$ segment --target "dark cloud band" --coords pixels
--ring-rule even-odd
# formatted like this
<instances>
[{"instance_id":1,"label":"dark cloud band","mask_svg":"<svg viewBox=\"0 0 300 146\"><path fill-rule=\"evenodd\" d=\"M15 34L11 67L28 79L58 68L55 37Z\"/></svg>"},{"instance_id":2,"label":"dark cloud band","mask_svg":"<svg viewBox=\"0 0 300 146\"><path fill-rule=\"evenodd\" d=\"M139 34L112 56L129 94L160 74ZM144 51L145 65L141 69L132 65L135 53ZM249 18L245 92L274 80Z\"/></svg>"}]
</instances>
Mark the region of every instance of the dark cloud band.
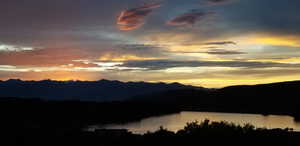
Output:
<instances>
[{"instance_id":1,"label":"dark cloud band","mask_svg":"<svg viewBox=\"0 0 300 146\"><path fill-rule=\"evenodd\" d=\"M196 23L198 21L199 21L205 17L207 17L209 15L214 14L211 12L204 12L199 10L193 9L195 10L191 10L191 11L178 16L166 22L167 25L176 26L181 26L192 25Z\"/></svg>"},{"instance_id":2,"label":"dark cloud band","mask_svg":"<svg viewBox=\"0 0 300 146\"><path fill-rule=\"evenodd\" d=\"M282 63L264 62L260 62L240 61L185 61L165 60L146 60L144 61L133 61L123 62L125 63L120 66L128 67L143 68L145 68L149 70L162 70L170 68L179 67L226 67L245 68L260 68L281 67L300 67L300 64L290 64Z\"/></svg>"},{"instance_id":3,"label":"dark cloud band","mask_svg":"<svg viewBox=\"0 0 300 146\"><path fill-rule=\"evenodd\" d=\"M236 55L247 54L246 52L236 51L231 50L219 49L212 49L208 51L195 51L191 52L187 51L166 51L166 53L184 54L204 54L219 55Z\"/></svg>"},{"instance_id":4,"label":"dark cloud band","mask_svg":"<svg viewBox=\"0 0 300 146\"><path fill-rule=\"evenodd\" d=\"M213 49L211 50L210 50L206 52L207 54L216 55L235 55L248 54L246 52L236 51L227 50L221 49Z\"/></svg>"},{"instance_id":5,"label":"dark cloud band","mask_svg":"<svg viewBox=\"0 0 300 146\"><path fill-rule=\"evenodd\" d=\"M208 42L204 44L206 45L237 45L237 43L232 41L221 41L219 42Z\"/></svg>"},{"instance_id":6,"label":"dark cloud band","mask_svg":"<svg viewBox=\"0 0 300 146\"><path fill-rule=\"evenodd\" d=\"M218 4L226 4L231 2L234 0L207 0L208 3L213 5Z\"/></svg>"}]
</instances>

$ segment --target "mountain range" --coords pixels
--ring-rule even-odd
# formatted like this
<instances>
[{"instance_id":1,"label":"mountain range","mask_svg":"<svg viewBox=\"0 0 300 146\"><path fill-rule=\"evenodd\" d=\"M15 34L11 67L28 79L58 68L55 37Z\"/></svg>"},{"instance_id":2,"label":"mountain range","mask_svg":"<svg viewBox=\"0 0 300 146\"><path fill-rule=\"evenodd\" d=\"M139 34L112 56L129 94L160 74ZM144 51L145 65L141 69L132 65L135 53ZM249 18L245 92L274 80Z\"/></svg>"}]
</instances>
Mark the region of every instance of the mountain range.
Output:
<instances>
[{"instance_id":1,"label":"mountain range","mask_svg":"<svg viewBox=\"0 0 300 146\"><path fill-rule=\"evenodd\" d=\"M89 111L92 107L101 108L111 111L121 112L121 109L131 109L129 113L133 113L139 111L148 111L142 113L178 111L190 110L195 111L209 111L222 112L245 113L274 114L281 114L294 116L298 120L300 120L300 103L299 101L300 81L295 81L255 85L247 85L224 87L226 88L212 89L185 85L177 83L158 83L136 82L125 82L104 80L94 81L54 81L50 80L36 81L25 81L13 80L0 81L0 98L5 99L39 99L49 101L66 101L70 100L75 101L83 101L110 102L99 107L97 104L89 103L85 106ZM84 109L76 106L72 108L80 111ZM66 109L66 104L62 104L62 109ZM126 104L126 108L119 108ZM21 100L21 104L17 104L18 106L24 104ZM3 102L4 105L11 105Z\"/></svg>"},{"instance_id":2,"label":"mountain range","mask_svg":"<svg viewBox=\"0 0 300 146\"><path fill-rule=\"evenodd\" d=\"M0 81L0 97L9 98L9 97L20 98L37 98L47 100L69 100L92 101L121 101L129 99L132 97L145 95L153 93L157 93L166 91L184 89L203 89L198 87L184 85L177 83L158 83L136 82L125 82L105 80L93 81L54 81L50 80L34 81L24 81L17 79L11 79L6 81Z\"/></svg>"}]
</instances>

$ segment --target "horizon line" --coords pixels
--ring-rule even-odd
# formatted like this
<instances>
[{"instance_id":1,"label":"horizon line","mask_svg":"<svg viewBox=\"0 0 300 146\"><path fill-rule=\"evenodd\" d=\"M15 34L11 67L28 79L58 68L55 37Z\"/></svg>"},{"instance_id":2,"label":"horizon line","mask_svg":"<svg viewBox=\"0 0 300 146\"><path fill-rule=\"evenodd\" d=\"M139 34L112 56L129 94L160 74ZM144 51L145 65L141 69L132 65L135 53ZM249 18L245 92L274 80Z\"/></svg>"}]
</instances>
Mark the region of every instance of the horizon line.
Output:
<instances>
[{"instance_id":1,"label":"horizon line","mask_svg":"<svg viewBox=\"0 0 300 146\"><path fill-rule=\"evenodd\" d=\"M290 80L274 82L270 82L254 84L244 84L232 85L220 87L214 87L216 88L210 87L200 86L188 84L177 82L172 82L154 81L128 81L116 80L108 79L90 80L81 80L77 79L63 80L47 79L35 80L26 80L18 78L9 78L11 79L1 80L0 78L0 82L6 82L12 80L16 80L24 82L38 82L45 81L62 82L91 82L106 81L126 83L148 83L157 84L161 83L166 84L178 84L186 86L190 86L202 88L211 89L220 89L228 87L243 86L250 86L261 85L276 84L281 83L296 82L300 82L300 80Z\"/></svg>"}]
</instances>

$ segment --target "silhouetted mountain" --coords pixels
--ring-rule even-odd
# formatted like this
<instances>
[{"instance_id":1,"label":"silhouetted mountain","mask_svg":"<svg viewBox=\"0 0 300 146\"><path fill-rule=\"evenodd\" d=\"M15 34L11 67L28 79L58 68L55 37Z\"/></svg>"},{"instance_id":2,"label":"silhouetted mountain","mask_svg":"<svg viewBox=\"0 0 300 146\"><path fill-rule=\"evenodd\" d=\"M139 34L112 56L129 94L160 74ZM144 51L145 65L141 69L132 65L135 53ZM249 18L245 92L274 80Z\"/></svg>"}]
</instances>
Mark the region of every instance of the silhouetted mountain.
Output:
<instances>
[{"instance_id":1,"label":"silhouetted mountain","mask_svg":"<svg viewBox=\"0 0 300 146\"><path fill-rule=\"evenodd\" d=\"M131 82L126 82L104 80L96 81L50 81L52 80L35 81L7 80L9 81L0 81L0 97L33 98L37 98L49 100L70 100L93 101L125 101L143 103L141 104L149 103L157 105L166 105L174 107L177 109L186 110L212 111L227 112L253 113L270 114L287 114L295 116L296 118L300 117L300 106L298 93L300 88L300 81L296 81L276 83L256 85L238 86L232 86L219 89L209 89L184 85L176 83L171 84L161 83Z\"/></svg>"},{"instance_id":2,"label":"silhouetted mountain","mask_svg":"<svg viewBox=\"0 0 300 146\"><path fill-rule=\"evenodd\" d=\"M285 114L287 113L295 115L300 113L299 91L300 87L300 81L293 81L291 82L283 82L279 83L265 84L249 86L232 86L217 90L214 95L218 102L217 103L219 107L225 107L230 106L231 110L237 109L241 110L245 110L256 111L260 113L265 112L265 114L272 113Z\"/></svg>"},{"instance_id":3,"label":"silhouetted mountain","mask_svg":"<svg viewBox=\"0 0 300 146\"><path fill-rule=\"evenodd\" d=\"M173 105L182 109L183 110L190 110L228 112L250 113L271 114L285 114L292 115L299 119L300 115L300 105L299 98L300 81L293 81L287 82L255 85L239 86L232 86L219 89L202 90L192 89L183 89L158 93L141 97L134 98L138 101L142 101L148 103L162 104L166 104Z\"/></svg>"},{"instance_id":4,"label":"silhouetted mountain","mask_svg":"<svg viewBox=\"0 0 300 146\"><path fill-rule=\"evenodd\" d=\"M184 89L195 89L200 87L187 86L177 83L168 84L164 83L158 83L136 82L125 82L104 80L94 81L54 81L50 80L36 81L24 81L16 79L11 79L6 81L0 81L0 97L30 98L37 98L49 100L72 100L95 101L108 101L125 100L130 98L136 96L159 92L171 90Z\"/></svg>"}]
</instances>

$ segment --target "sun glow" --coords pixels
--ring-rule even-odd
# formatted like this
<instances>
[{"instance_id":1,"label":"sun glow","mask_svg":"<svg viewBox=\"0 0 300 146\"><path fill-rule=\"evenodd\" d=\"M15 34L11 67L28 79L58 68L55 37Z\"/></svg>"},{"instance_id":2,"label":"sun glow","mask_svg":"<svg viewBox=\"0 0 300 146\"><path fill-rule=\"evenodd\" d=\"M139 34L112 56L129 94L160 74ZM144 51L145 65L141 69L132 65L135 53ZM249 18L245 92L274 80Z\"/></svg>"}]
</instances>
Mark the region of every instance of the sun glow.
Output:
<instances>
[{"instance_id":1,"label":"sun glow","mask_svg":"<svg viewBox=\"0 0 300 146\"><path fill-rule=\"evenodd\" d=\"M273 35L267 36L260 36L260 35L255 37L251 40L254 43L266 45L281 46L298 47L300 47L300 44L299 37L295 36L271 36Z\"/></svg>"}]
</instances>

